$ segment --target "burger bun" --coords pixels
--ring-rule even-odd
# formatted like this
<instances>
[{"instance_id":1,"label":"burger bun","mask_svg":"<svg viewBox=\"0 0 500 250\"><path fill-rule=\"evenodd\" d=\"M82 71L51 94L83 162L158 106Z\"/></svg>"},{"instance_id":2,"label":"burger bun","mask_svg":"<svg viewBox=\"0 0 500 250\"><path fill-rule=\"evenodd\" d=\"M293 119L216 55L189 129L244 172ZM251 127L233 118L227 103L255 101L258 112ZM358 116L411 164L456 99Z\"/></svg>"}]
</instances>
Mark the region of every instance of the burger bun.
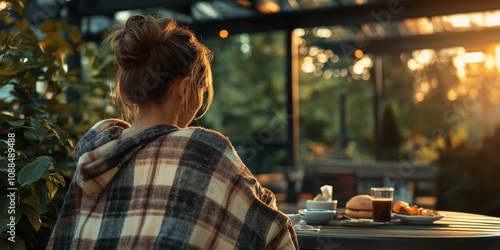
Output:
<instances>
[{"instance_id":1,"label":"burger bun","mask_svg":"<svg viewBox=\"0 0 500 250\"><path fill-rule=\"evenodd\" d=\"M346 207L345 214L350 217L355 218L373 218L373 212L372 197L369 195L363 194L358 195L354 196L346 203Z\"/></svg>"}]
</instances>

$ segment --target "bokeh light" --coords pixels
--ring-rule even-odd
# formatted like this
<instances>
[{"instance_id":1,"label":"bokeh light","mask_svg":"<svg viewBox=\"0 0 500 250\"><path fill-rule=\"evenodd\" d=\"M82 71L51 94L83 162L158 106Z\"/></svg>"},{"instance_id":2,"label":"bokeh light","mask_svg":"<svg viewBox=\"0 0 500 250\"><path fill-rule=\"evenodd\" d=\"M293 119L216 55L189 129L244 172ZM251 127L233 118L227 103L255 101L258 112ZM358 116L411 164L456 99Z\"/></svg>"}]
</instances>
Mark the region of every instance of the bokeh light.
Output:
<instances>
[{"instance_id":1,"label":"bokeh light","mask_svg":"<svg viewBox=\"0 0 500 250\"><path fill-rule=\"evenodd\" d=\"M228 37L229 33L227 30L223 29L219 31L219 37L223 39L224 39Z\"/></svg>"}]
</instances>

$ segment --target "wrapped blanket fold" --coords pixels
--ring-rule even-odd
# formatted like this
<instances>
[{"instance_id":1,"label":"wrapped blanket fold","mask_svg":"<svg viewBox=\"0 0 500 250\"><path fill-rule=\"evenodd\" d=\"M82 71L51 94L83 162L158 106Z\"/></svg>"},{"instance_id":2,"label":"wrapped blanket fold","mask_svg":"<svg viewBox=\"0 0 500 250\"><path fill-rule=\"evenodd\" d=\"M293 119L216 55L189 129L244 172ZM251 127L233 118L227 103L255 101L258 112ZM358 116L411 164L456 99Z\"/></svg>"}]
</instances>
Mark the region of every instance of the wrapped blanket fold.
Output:
<instances>
[{"instance_id":1,"label":"wrapped blanket fold","mask_svg":"<svg viewBox=\"0 0 500 250\"><path fill-rule=\"evenodd\" d=\"M298 248L297 238L290 220L276 208L275 198L273 193L259 184L248 169L241 161L228 139L215 131L196 127L182 129L165 125L157 125L129 138L120 137L122 131L131 126L123 121L109 118L94 125L81 139L75 148L74 159L78 162L74 179L70 185L57 223L46 249L294 249Z\"/></svg>"}]
</instances>

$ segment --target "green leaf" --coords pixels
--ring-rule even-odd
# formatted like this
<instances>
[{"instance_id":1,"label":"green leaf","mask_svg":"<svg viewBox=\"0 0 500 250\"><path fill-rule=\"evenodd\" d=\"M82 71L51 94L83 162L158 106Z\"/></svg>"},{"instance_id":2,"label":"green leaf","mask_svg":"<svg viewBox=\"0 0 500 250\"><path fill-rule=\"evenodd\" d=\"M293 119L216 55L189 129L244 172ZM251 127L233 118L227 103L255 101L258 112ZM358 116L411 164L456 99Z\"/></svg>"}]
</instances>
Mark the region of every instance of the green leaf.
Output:
<instances>
[{"instance_id":1,"label":"green leaf","mask_svg":"<svg viewBox=\"0 0 500 250\"><path fill-rule=\"evenodd\" d=\"M63 74L64 77L67 78L74 77L78 77L80 73L81 72L77 69L74 69L68 72Z\"/></svg>"},{"instance_id":2,"label":"green leaf","mask_svg":"<svg viewBox=\"0 0 500 250\"><path fill-rule=\"evenodd\" d=\"M25 120L23 119L18 119L14 117L4 114L2 114L1 117L6 122L10 125L16 127L18 127L24 125Z\"/></svg>"},{"instance_id":3,"label":"green leaf","mask_svg":"<svg viewBox=\"0 0 500 250\"><path fill-rule=\"evenodd\" d=\"M6 166L8 165L8 159L5 157L0 157L0 166L5 166L5 167L0 168L0 185L4 185L7 186L8 184L8 171Z\"/></svg>"},{"instance_id":4,"label":"green leaf","mask_svg":"<svg viewBox=\"0 0 500 250\"><path fill-rule=\"evenodd\" d=\"M9 41L9 44L11 48L15 48L16 49L20 47L23 43L24 39L25 40L21 34L17 34L19 35L14 36L12 40Z\"/></svg>"},{"instance_id":5,"label":"green leaf","mask_svg":"<svg viewBox=\"0 0 500 250\"><path fill-rule=\"evenodd\" d=\"M69 30L68 33L68 37L73 44L76 44L81 40L82 36L81 32L77 26L73 25L72 25Z\"/></svg>"},{"instance_id":6,"label":"green leaf","mask_svg":"<svg viewBox=\"0 0 500 250\"><path fill-rule=\"evenodd\" d=\"M53 160L51 157L47 156L41 156L34 159L36 160L28 164L19 171L18 176L18 183L22 186L24 186L32 183L40 179Z\"/></svg>"},{"instance_id":7,"label":"green leaf","mask_svg":"<svg viewBox=\"0 0 500 250\"><path fill-rule=\"evenodd\" d=\"M24 213L28 219L35 230L38 231L40 228L42 223L41 220L40 216L40 212L35 211L35 208L32 207L23 203L22 205L24 212Z\"/></svg>"},{"instance_id":8,"label":"green leaf","mask_svg":"<svg viewBox=\"0 0 500 250\"><path fill-rule=\"evenodd\" d=\"M45 79L48 80L52 79L57 69L55 66L56 65L51 64L48 68L46 72L45 73Z\"/></svg>"},{"instance_id":9,"label":"green leaf","mask_svg":"<svg viewBox=\"0 0 500 250\"><path fill-rule=\"evenodd\" d=\"M57 192L58 188L56 184L55 184L50 180L46 180L46 185L48 189L48 195L50 199L54 199L53 198Z\"/></svg>"},{"instance_id":10,"label":"green leaf","mask_svg":"<svg viewBox=\"0 0 500 250\"><path fill-rule=\"evenodd\" d=\"M21 201L22 203L27 205L31 207L37 214L40 214L41 210L39 199L37 197L34 193L31 193L27 196L22 198Z\"/></svg>"},{"instance_id":11,"label":"green leaf","mask_svg":"<svg viewBox=\"0 0 500 250\"><path fill-rule=\"evenodd\" d=\"M20 15L22 15L24 11L26 4L26 0L13 0L8 2L12 3L12 6L16 12Z\"/></svg>"},{"instance_id":12,"label":"green leaf","mask_svg":"<svg viewBox=\"0 0 500 250\"><path fill-rule=\"evenodd\" d=\"M25 127L24 134L25 138L29 140L35 140L42 141L46 135L47 135L48 131L47 129L43 127L39 127L37 124L33 123L32 124L33 127Z\"/></svg>"},{"instance_id":13,"label":"green leaf","mask_svg":"<svg viewBox=\"0 0 500 250\"><path fill-rule=\"evenodd\" d=\"M45 120L40 124L43 126L47 129L52 131L63 144L66 143L69 138L69 133L56 125Z\"/></svg>"},{"instance_id":14,"label":"green leaf","mask_svg":"<svg viewBox=\"0 0 500 250\"><path fill-rule=\"evenodd\" d=\"M9 146L8 147L8 142L5 140L0 140L0 152L4 152L7 151ZM4 166L5 165L0 165L0 166Z\"/></svg>"},{"instance_id":15,"label":"green leaf","mask_svg":"<svg viewBox=\"0 0 500 250\"><path fill-rule=\"evenodd\" d=\"M59 187L60 186L65 186L65 183L66 185L64 178L59 174L55 173L51 173L47 175L46 174L46 179L49 180L54 184Z\"/></svg>"},{"instance_id":16,"label":"green leaf","mask_svg":"<svg viewBox=\"0 0 500 250\"><path fill-rule=\"evenodd\" d=\"M57 173L54 173L53 176L58 180L60 185L65 186L66 186L66 183L64 177Z\"/></svg>"},{"instance_id":17,"label":"green leaf","mask_svg":"<svg viewBox=\"0 0 500 250\"><path fill-rule=\"evenodd\" d=\"M36 107L43 108L47 107L47 100L40 98L34 98L33 100L32 98L33 104Z\"/></svg>"},{"instance_id":18,"label":"green leaf","mask_svg":"<svg viewBox=\"0 0 500 250\"><path fill-rule=\"evenodd\" d=\"M18 69L8 68L10 69L0 69L0 75L6 76L10 76L14 75L18 73Z\"/></svg>"},{"instance_id":19,"label":"green leaf","mask_svg":"<svg viewBox=\"0 0 500 250\"><path fill-rule=\"evenodd\" d=\"M3 62L1 65L0 63L0 69L8 69L10 68L15 64L11 61L6 61L7 62Z\"/></svg>"},{"instance_id":20,"label":"green leaf","mask_svg":"<svg viewBox=\"0 0 500 250\"><path fill-rule=\"evenodd\" d=\"M3 244L5 245L0 245L0 250L19 250L26 249L26 245L24 241L21 237L16 237L15 240L15 242L7 241Z\"/></svg>"},{"instance_id":21,"label":"green leaf","mask_svg":"<svg viewBox=\"0 0 500 250\"><path fill-rule=\"evenodd\" d=\"M10 16L10 13L5 11L0 11L0 19L3 23L4 21L4 20Z\"/></svg>"},{"instance_id":22,"label":"green leaf","mask_svg":"<svg viewBox=\"0 0 500 250\"><path fill-rule=\"evenodd\" d=\"M10 221L11 220L1 217L0 218L0 232L3 232L9 229L9 226L7 225Z\"/></svg>"}]
</instances>

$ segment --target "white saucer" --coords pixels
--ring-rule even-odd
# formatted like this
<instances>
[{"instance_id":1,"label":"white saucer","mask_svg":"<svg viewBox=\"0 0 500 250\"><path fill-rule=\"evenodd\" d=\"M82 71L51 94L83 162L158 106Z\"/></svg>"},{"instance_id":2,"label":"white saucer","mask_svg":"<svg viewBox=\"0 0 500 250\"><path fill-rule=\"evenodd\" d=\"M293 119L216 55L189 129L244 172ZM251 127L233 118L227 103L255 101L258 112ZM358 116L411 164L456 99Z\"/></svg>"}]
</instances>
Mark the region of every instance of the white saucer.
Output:
<instances>
[{"instance_id":1,"label":"white saucer","mask_svg":"<svg viewBox=\"0 0 500 250\"><path fill-rule=\"evenodd\" d=\"M395 213L393 216L400 219L402 221L406 223L415 224L432 224L433 222L442 218L446 216L443 214L441 214L437 216L429 216L409 215L404 215Z\"/></svg>"}]
</instances>

